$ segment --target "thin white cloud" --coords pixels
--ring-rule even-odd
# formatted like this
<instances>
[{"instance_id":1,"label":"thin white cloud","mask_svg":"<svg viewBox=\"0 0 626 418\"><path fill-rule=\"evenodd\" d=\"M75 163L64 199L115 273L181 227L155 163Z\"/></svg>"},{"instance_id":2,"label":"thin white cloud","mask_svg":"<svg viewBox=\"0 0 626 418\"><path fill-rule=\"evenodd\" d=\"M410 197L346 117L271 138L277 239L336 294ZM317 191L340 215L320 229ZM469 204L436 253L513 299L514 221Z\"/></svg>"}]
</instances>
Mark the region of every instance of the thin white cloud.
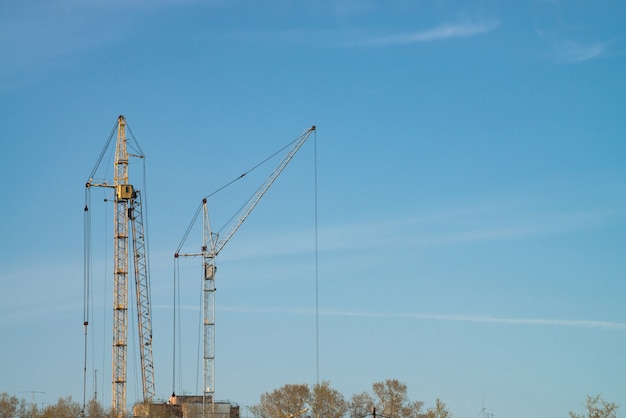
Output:
<instances>
[{"instance_id":1,"label":"thin white cloud","mask_svg":"<svg viewBox=\"0 0 626 418\"><path fill-rule=\"evenodd\" d=\"M606 321L588 320L570 320L556 319L534 318L514 318L498 317L475 315L444 315L422 314L399 314L390 316L428 320L466 322L502 324L523 325L553 326L564 327L587 328L600 328L622 330L626 330L626 323Z\"/></svg>"},{"instance_id":2,"label":"thin white cloud","mask_svg":"<svg viewBox=\"0 0 626 418\"><path fill-rule=\"evenodd\" d=\"M585 61L599 57L607 50L606 44L599 42L585 44L567 40L565 41L556 42L554 48L557 59L562 62L569 63L576 63Z\"/></svg>"},{"instance_id":3,"label":"thin white cloud","mask_svg":"<svg viewBox=\"0 0 626 418\"><path fill-rule=\"evenodd\" d=\"M0 19L0 54L9 58L0 69L0 91L27 84L45 77L51 71L63 71L72 66L77 58L86 53L118 41L125 30L123 25L113 20L114 24L104 24L106 17L117 10L104 11L83 1L79 4L46 2L35 8L36 12L31 13L16 6Z\"/></svg>"},{"instance_id":4,"label":"thin white cloud","mask_svg":"<svg viewBox=\"0 0 626 418\"><path fill-rule=\"evenodd\" d=\"M402 318L429 321L463 322L510 325L531 326L547 326L581 328L598 328L610 330L626 330L626 323L609 321L576 319L525 318L498 317L481 315L449 314L407 313L392 313L357 311L349 311L326 309L319 312L320 316L335 317L378 318ZM242 313L269 314L314 315L316 311L306 308L277 308L224 307L219 310Z\"/></svg>"},{"instance_id":5,"label":"thin white cloud","mask_svg":"<svg viewBox=\"0 0 626 418\"><path fill-rule=\"evenodd\" d=\"M609 223L616 215L608 211L596 210L575 212L567 211L542 212L537 209L520 213L505 205L494 204L494 206L474 207L414 217L349 224L334 225L322 228L319 233L321 251L327 251L384 248L409 248L425 246L435 246L466 245L475 243L498 242L560 235L593 228ZM370 232L379 230L376 241L369 239Z\"/></svg>"},{"instance_id":6,"label":"thin white cloud","mask_svg":"<svg viewBox=\"0 0 626 418\"><path fill-rule=\"evenodd\" d=\"M380 46L403 45L437 41L456 38L466 38L489 32L497 28L500 23L496 20L489 21L460 23L454 24L443 24L429 29L412 32L388 35L370 38L360 43L361 45L370 46Z\"/></svg>"},{"instance_id":7,"label":"thin white cloud","mask_svg":"<svg viewBox=\"0 0 626 418\"><path fill-rule=\"evenodd\" d=\"M487 21L458 23L454 24L443 24L427 29L409 32L386 34L372 36L361 32L326 30L318 31L296 30L248 31L231 33L230 36L246 42L292 44L313 44L329 46L350 47L378 47L424 43L454 39L468 38L489 32L497 28L501 24L496 19Z\"/></svg>"},{"instance_id":8,"label":"thin white cloud","mask_svg":"<svg viewBox=\"0 0 626 418\"><path fill-rule=\"evenodd\" d=\"M609 48L609 44L605 42L582 42L569 39L561 39L553 37L547 32L536 28L535 33L540 37L547 40L551 45L553 58L560 63L578 63L597 58L605 54Z\"/></svg>"},{"instance_id":9,"label":"thin white cloud","mask_svg":"<svg viewBox=\"0 0 626 418\"><path fill-rule=\"evenodd\" d=\"M596 211L592 212L557 212L550 214L535 215L535 219L513 219L496 222L491 226L485 226L478 228L468 228L430 236L423 244L435 244L446 245L465 244L483 242L492 242L558 235L575 231L592 228L603 223L610 214L603 211Z\"/></svg>"}]
</instances>

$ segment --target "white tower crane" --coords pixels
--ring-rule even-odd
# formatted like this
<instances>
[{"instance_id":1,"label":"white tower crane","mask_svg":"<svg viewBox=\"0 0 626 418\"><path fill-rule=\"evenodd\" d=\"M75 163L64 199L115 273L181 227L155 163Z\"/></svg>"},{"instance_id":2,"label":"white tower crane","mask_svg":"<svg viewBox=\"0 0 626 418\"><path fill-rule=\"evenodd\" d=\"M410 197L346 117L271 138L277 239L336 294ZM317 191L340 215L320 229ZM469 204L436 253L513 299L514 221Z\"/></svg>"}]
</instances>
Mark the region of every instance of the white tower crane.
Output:
<instances>
[{"instance_id":1,"label":"white tower crane","mask_svg":"<svg viewBox=\"0 0 626 418\"><path fill-rule=\"evenodd\" d=\"M86 185L88 194L91 187L113 188L114 192L115 213L114 220L114 269L112 369L112 407L118 418L126 415L126 393L128 313L129 228L131 232L135 283L144 403L152 401L155 395L153 362L152 357L152 334L148 266L144 230L141 192L129 183L129 157L144 159L143 153L129 154L127 149L126 122L124 116L119 116L116 125L117 137L114 164L114 174L113 185L105 181L95 182L93 177L114 135L112 133ZM88 211L87 204L84 212Z\"/></svg>"},{"instance_id":2,"label":"white tower crane","mask_svg":"<svg viewBox=\"0 0 626 418\"><path fill-rule=\"evenodd\" d=\"M203 260L203 343L203 404L207 404L207 399L213 404L214 400L215 386L214 364L215 358L215 287L216 257L251 213L260 200L311 134L316 131L316 127L312 126L297 138L290 149L277 166L269 177L257 190L239 212L225 234L221 236L212 232L207 207L207 198L204 198L193 219L193 225L201 209L203 214L203 245L200 253L187 253L183 254L179 252L189 232L189 228L175 254L175 258L184 257L194 257L201 256Z\"/></svg>"}]
</instances>

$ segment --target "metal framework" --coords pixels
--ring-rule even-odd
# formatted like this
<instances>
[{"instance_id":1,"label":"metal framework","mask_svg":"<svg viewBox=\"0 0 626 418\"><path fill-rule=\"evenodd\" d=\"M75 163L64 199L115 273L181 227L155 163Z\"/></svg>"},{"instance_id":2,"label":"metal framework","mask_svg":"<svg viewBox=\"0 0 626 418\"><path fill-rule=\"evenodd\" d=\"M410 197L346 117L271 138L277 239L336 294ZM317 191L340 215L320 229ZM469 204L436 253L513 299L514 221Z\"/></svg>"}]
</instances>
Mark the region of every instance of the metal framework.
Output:
<instances>
[{"instance_id":1,"label":"metal framework","mask_svg":"<svg viewBox=\"0 0 626 418\"><path fill-rule=\"evenodd\" d=\"M112 407L117 417L125 417L126 409L127 356L129 264L129 230L131 233L136 293L137 315L140 344L143 393L144 402L151 402L155 396L154 373L152 354L152 334L148 261L145 240L141 192L133 188L129 181L128 167L129 163L129 154L127 149L126 122L124 116L119 116L117 122L117 137L114 164L114 178L113 185L106 182L94 183L92 178L86 183L87 188L94 187L105 187L114 189L115 214L114 219L114 263L112 353ZM108 142L92 174L96 171L109 144ZM133 155L142 159L144 155Z\"/></svg>"},{"instance_id":2,"label":"metal framework","mask_svg":"<svg viewBox=\"0 0 626 418\"><path fill-rule=\"evenodd\" d=\"M202 249L204 280L203 293L203 400L203 404L207 404L207 397L212 403L214 402L215 382L215 371L214 367L215 357L215 274L216 270L215 261L215 257L210 239L211 235L211 231L207 205L207 199L203 199L203 245Z\"/></svg>"},{"instance_id":3,"label":"metal framework","mask_svg":"<svg viewBox=\"0 0 626 418\"><path fill-rule=\"evenodd\" d=\"M148 262L145 241L141 192L136 189L130 201L130 223L132 229L136 294L139 337L144 402L153 401L155 394L154 369L153 365L152 348L152 331L149 284Z\"/></svg>"},{"instance_id":4,"label":"metal framework","mask_svg":"<svg viewBox=\"0 0 626 418\"><path fill-rule=\"evenodd\" d=\"M125 118L121 115L118 119L118 128L114 166L115 170L114 184L115 190L114 243L114 277L113 310L113 336L112 359L112 406L118 417L126 412L126 381L127 357L128 285L128 222L128 203L132 195L132 187L128 182L128 163L127 142L125 133L126 123Z\"/></svg>"},{"instance_id":5,"label":"metal framework","mask_svg":"<svg viewBox=\"0 0 626 418\"><path fill-rule=\"evenodd\" d=\"M215 276L216 269L215 260L217 256L247 218L267 191L311 134L316 131L316 127L312 126L293 142L293 145L265 182L261 185L239 212L235 220L224 235L220 237L212 232L210 222L207 205L207 198L203 199L201 204L203 215L203 244L201 253L175 254L176 258L183 256L202 256L203 262L203 344L203 405L210 401L212 405L214 401L215 385Z\"/></svg>"}]
</instances>

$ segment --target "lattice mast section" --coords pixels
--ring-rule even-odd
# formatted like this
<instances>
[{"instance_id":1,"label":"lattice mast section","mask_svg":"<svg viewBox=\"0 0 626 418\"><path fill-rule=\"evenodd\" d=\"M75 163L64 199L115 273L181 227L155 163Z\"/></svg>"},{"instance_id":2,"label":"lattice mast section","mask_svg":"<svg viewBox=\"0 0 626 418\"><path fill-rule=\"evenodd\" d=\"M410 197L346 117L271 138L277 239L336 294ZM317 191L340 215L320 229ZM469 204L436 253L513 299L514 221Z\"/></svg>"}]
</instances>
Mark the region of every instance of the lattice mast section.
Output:
<instances>
[{"instance_id":1,"label":"lattice mast section","mask_svg":"<svg viewBox=\"0 0 626 418\"><path fill-rule=\"evenodd\" d=\"M144 402L152 402L155 396L154 370L152 352L151 300L149 289L149 283L148 262L145 241L142 200L142 195L139 190L135 190L130 201L130 221L132 233L132 238L135 279L138 324L142 375L143 397Z\"/></svg>"},{"instance_id":2,"label":"lattice mast section","mask_svg":"<svg viewBox=\"0 0 626 418\"><path fill-rule=\"evenodd\" d=\"M128 268L129 264L128 255L128 207L129 201L132 197L132 187L128 182L128 161L127 144L125 131L126 123L124 116L119 116L118 121L117 139L114 166L115 205L114 228L114 282L113 305L113 334L112 357L112 406L116 415L121 418L126 413L127 332L128 308Z\"/></svg>"},{"instance_id":3,"label":"lattice mast section","mask_svg":"<svg viewBox=\"0 0 626 418\"><path fill-rule=\"evenodd\" d=\"M212 241L212 237L207 205L207 200L203 198L203 245L202 249L204 280L203 293L203 378L204 382L203 389L203 405L214 402L215 382L215 273L216 269L215 262L214 244Z\"/></svg>"}]
</instances>

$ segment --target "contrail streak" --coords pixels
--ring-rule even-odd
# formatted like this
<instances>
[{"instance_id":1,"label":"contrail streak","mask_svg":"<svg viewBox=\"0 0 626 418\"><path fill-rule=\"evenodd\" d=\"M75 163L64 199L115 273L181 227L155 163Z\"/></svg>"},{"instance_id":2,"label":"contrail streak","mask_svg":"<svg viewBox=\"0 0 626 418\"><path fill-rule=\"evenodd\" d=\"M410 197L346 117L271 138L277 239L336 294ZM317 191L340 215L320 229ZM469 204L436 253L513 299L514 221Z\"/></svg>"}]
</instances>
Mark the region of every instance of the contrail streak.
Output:
<instances>
[{"instance_id":1,"label":"contrail streak","mask_svg":"<svg viewBox=\"0 0 626 418\"><path fill-rule=\"evenodd\" d=\"M580 328L598 328L620 330L626 330L626 323L609 321L576 319L525 318L498 317L483 315L453 314L407 313L394 313L338 310L327 309L318 311L320 315L330 317L380 318L401 318L431 321L466 322L478 323L518 325L567 327ZM277 307L269 308L231 307L222 307L223 311L244 313L267 314L310 315L315 315L315 310L307 308L298 309Z\"/></svg>"}]
</instances>

